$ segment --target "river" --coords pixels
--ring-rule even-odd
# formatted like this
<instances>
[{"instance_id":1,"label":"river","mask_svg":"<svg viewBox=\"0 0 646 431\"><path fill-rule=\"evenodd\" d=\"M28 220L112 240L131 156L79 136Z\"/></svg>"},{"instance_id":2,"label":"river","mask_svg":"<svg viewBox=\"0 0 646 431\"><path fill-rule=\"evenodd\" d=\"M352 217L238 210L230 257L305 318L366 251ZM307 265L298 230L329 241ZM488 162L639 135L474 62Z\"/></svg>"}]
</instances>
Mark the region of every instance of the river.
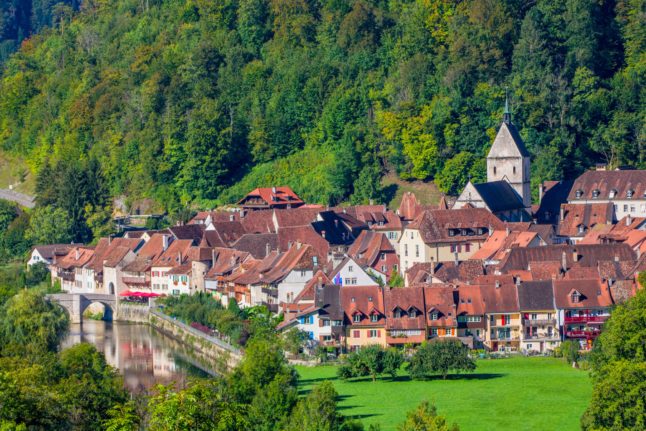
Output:
<instances>
[{"instance_id":1,"label":"river","mask_svg":"<svg viewBox=\"0 0 646 431\"><path fill-rule=\"evenodd\" d=\"M197 366L195 361L191 360L186 347L182 344L145 324L122 322L110 322L85 319L82 324L71 324L69 334L63 343L63 349L82 342L87 342L96 346L98 350L104 353L108 363L119 370L123 376L126 388L132 392L138 392L143 391L157 384L167 384L172 382L183 385L189 376L205 376L212 373Z\"/></svg>"}]
</instances>

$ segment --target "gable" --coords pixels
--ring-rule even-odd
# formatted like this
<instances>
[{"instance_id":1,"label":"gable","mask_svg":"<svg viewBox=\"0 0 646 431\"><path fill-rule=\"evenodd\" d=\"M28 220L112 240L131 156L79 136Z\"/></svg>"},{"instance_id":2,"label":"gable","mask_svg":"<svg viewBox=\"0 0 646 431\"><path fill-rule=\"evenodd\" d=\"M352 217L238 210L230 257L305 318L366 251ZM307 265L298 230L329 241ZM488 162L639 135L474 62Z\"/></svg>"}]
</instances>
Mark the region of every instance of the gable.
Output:
<instances>
[{"instance_id":1,"label":"gable","mask_svg":"<svg viewBox=\"0 0 646 431\"><path fill-rule=\"evenodd\" d=\"M521 137L513 124L508 124L503 121L496 136L489 152L487 158L501 158L524 157L529 157L529 154L526 149Z\"/></svg>"}]
</instances>

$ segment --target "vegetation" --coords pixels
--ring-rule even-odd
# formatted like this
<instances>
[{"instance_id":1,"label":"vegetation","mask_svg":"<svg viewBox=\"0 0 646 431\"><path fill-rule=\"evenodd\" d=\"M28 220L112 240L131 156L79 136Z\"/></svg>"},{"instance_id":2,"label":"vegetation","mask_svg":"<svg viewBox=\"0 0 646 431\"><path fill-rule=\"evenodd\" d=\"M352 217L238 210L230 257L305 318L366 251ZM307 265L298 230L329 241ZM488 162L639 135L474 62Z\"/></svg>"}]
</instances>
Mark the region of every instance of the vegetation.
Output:
<instances>
[{"instance_id":1,"label":"vegetation","mask_svg":"<svg viewBox=\"0 0 646 431\"><path fill-rule=\"evenodd\" d=\"M67 192L46 200L69 214L77 241L92 235L89 220L104 220L106 198L125 195L127 202L150 196L172 214L190 203L209 205L232 202L255 186L287 184L308 201L328 204L386 199L379 177L390 172L405 180L436 180L443 192L456 193L468 179L483 178L483 160L500 120L507 86L515 121L534 156L532 182L571 177L597 162L644 167L644 64L643 1L540 0L535 2L492 0L419 0L327 2L274 0L181 0L84 1L82 10L70 19L70 9L49 7L37 19L56 26L22 42L21 49L7 61L0 82L0 148L9 156L24 159L42 187L55 169L62 184L83 189L94 171L105 184L101 196ZM7 39L15 43L39 28L21 6ZM51 4L37 0L9 2L13 4ZM37 186L38 196L48 194Z\"/></svg>"},{"instance_id":2,"label":"vegetation","mask_svg":"<svg viewBox=\"0 0 646 431\"><path fill-rule=\"evenodd\" d=\"M330 380L339 394L339 407L346 416L361 417L364 425L381 424L382 431L394 431L406 418L406 412L426 399L436 406L439 413L466 430L518 429L535 430L557 429L562 430L576 430L580 429L579 418L590 401L592 386L587 373L576 369L558 359L543 357L515 357L507 359L478 360L476 372L459 379L412 380L405 368L395 382L386 378L345 381L337 378L337 366L297 367L300 376L299 389L306 391L324 380Z\"/></svg>"},{"instance_id":3,"label":"vegetation","mask_svg":"<svg viewBox=\"0 0 646 431\"><path fill-rule=\"evenodd\" d=\"M338 368L337 373L340 378L347 379L357 377L370 376L374 382L379 374L383 374L390 375L392 379L395 379L404 361L402 353L398 350L394 348L390 348L386 349L379 345L369 345L355 352L349 354Z\"/></svg>"},{"instance_id":4,"label":"vegetation","mask_svg":"<svg viewBox=\"0 0 646 431\"><path fill-rule=\"evenodd\" d=\"M405 422L398 427L398 431L459 431L459 427L456 425L449 426L445 418L437 414L437 409L426 401L424 401L419 405L417 409L408 413Z\"/></svg>"},{"instance_id":5,"label":"vegetation","mask_svg":"<svg viewBox=\"0 0 646 431\"><path fill-rule=\"evenodd\" d=\"M592 400L581 421L582 430L598 431L619 429L626 430L640 430L646 428L646 351L643 346L646 335L646 293L642 288L632 299L614 309L612 315L604 325L604 330L595 343L590 357L594 386Z\"/></svg>"},{"instance_id":6,"label":"vegetation","mask_svg":"<svg viewBox=\"0 0 646 431\"><path fill-rule=\"evenodd\" d=\"M476 366L474 359L471 358L468 348L459 340L449 340L424 343L417 348L411 360L409 369L412 377L416 379L424 379L434 374L439 374L445 380L449 371L462 372L475 370Z\"/></svg>"}]
</instances>

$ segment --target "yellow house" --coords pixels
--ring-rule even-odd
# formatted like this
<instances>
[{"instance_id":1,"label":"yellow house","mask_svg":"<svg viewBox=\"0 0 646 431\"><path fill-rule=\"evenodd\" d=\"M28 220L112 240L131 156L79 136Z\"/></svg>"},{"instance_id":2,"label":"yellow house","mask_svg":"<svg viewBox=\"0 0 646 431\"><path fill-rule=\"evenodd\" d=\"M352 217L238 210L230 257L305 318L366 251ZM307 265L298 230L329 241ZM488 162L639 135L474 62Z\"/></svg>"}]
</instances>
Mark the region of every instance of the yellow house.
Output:
<instances>
[{"instance_id":1,"label":"yellow house","mask_svg":"<svg viewBox=\"0 0 646 431\"><path fill-rule=\"evenodd\" d=\"M560 345L560 340L559 327L557 323L557 312L555 304L552 283L551 279L544 281L538 281L524 282L517 287L519 304L521 313L522 323L521 341L520 345L521 351L544 353L553 350Z\"/></svg>"},{"instance_id":2,"label":"yellow house","mask_svg":"<svg viewBox=\"0 0 646 431\"><path fill-rule=\"evenodd\" d=\"M386 320L383 291L381 287L375 286L344 286L340 288L340 301L343 309L346 329L344 346L346 351L354 351L368 345L378 344L386 347Z\"/></svg>"},{"instance_id":3,"label":"yellow house","mask_svg":"<svg viewBox=\"0 0 646 431\"><path fill-rule=\"evenodd\" d=\"M520 350L521 328L521 316L519 308L517 290L512 276L486 277L485 284L480 285L481 294L485 307L485 316L486 326L484 343L490 350L511 352Z\"/></svg>"},{"instance_id":4,"label":"yellow house","mask_svg":"<svg viewBox=\"0 0 646 431\"><path fill-rule=\"evenodd\" d=\"M466 208L453 210L427 210L422 212L405 228L399 241L399 249L402 274L416 263L423 262L436 262L461 261L469 259L480 247L494 229L503 229L503 223L491 213L485 209L479 208Z\"/></svg>"}]
</instances>

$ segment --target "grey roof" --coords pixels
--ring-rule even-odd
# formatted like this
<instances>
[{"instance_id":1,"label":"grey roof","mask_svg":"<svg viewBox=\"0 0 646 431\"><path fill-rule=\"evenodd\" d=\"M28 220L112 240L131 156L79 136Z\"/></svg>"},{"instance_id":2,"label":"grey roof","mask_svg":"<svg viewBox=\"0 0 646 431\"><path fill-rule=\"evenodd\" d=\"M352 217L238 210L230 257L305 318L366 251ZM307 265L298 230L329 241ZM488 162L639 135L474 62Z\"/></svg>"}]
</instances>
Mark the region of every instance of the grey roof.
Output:
<instances>
[{"instance_id":1,"label":"grey roof","mask_svg":"<svg viewBox=\"0 0 646 431\"><path fill-rule=\"evenodd\" d=\"M551 279L546 281L534 281L524 282L517 287L520 310L526 311L553 310L555 306L554 303L554 298Z\"/></svg>"},{"instance_id":2,"label":"grey roof","mask_svg":"<svg viewBox=\"0 0 646 431\"><path fill-rule=\"evenodd\" d=\"M523 209L525 208L523 203L520 197L507 181L494 181L492 182L472 184L487 206L493 213L510 210Z\"/></svg>"},{"instance_id":3,"label":"grey roof","mask_svg":"<svg viewBox=\"0 0 646 431\"><path fill-rule=\"evenodd\" d=\"M509 124L503 122L502 128L505 124L506 125L510 133L520 152L523 157L530 157L530 155L524 144L524 143L516 127L513 123L507 123Z\"/></svg>"}]
</instances>

